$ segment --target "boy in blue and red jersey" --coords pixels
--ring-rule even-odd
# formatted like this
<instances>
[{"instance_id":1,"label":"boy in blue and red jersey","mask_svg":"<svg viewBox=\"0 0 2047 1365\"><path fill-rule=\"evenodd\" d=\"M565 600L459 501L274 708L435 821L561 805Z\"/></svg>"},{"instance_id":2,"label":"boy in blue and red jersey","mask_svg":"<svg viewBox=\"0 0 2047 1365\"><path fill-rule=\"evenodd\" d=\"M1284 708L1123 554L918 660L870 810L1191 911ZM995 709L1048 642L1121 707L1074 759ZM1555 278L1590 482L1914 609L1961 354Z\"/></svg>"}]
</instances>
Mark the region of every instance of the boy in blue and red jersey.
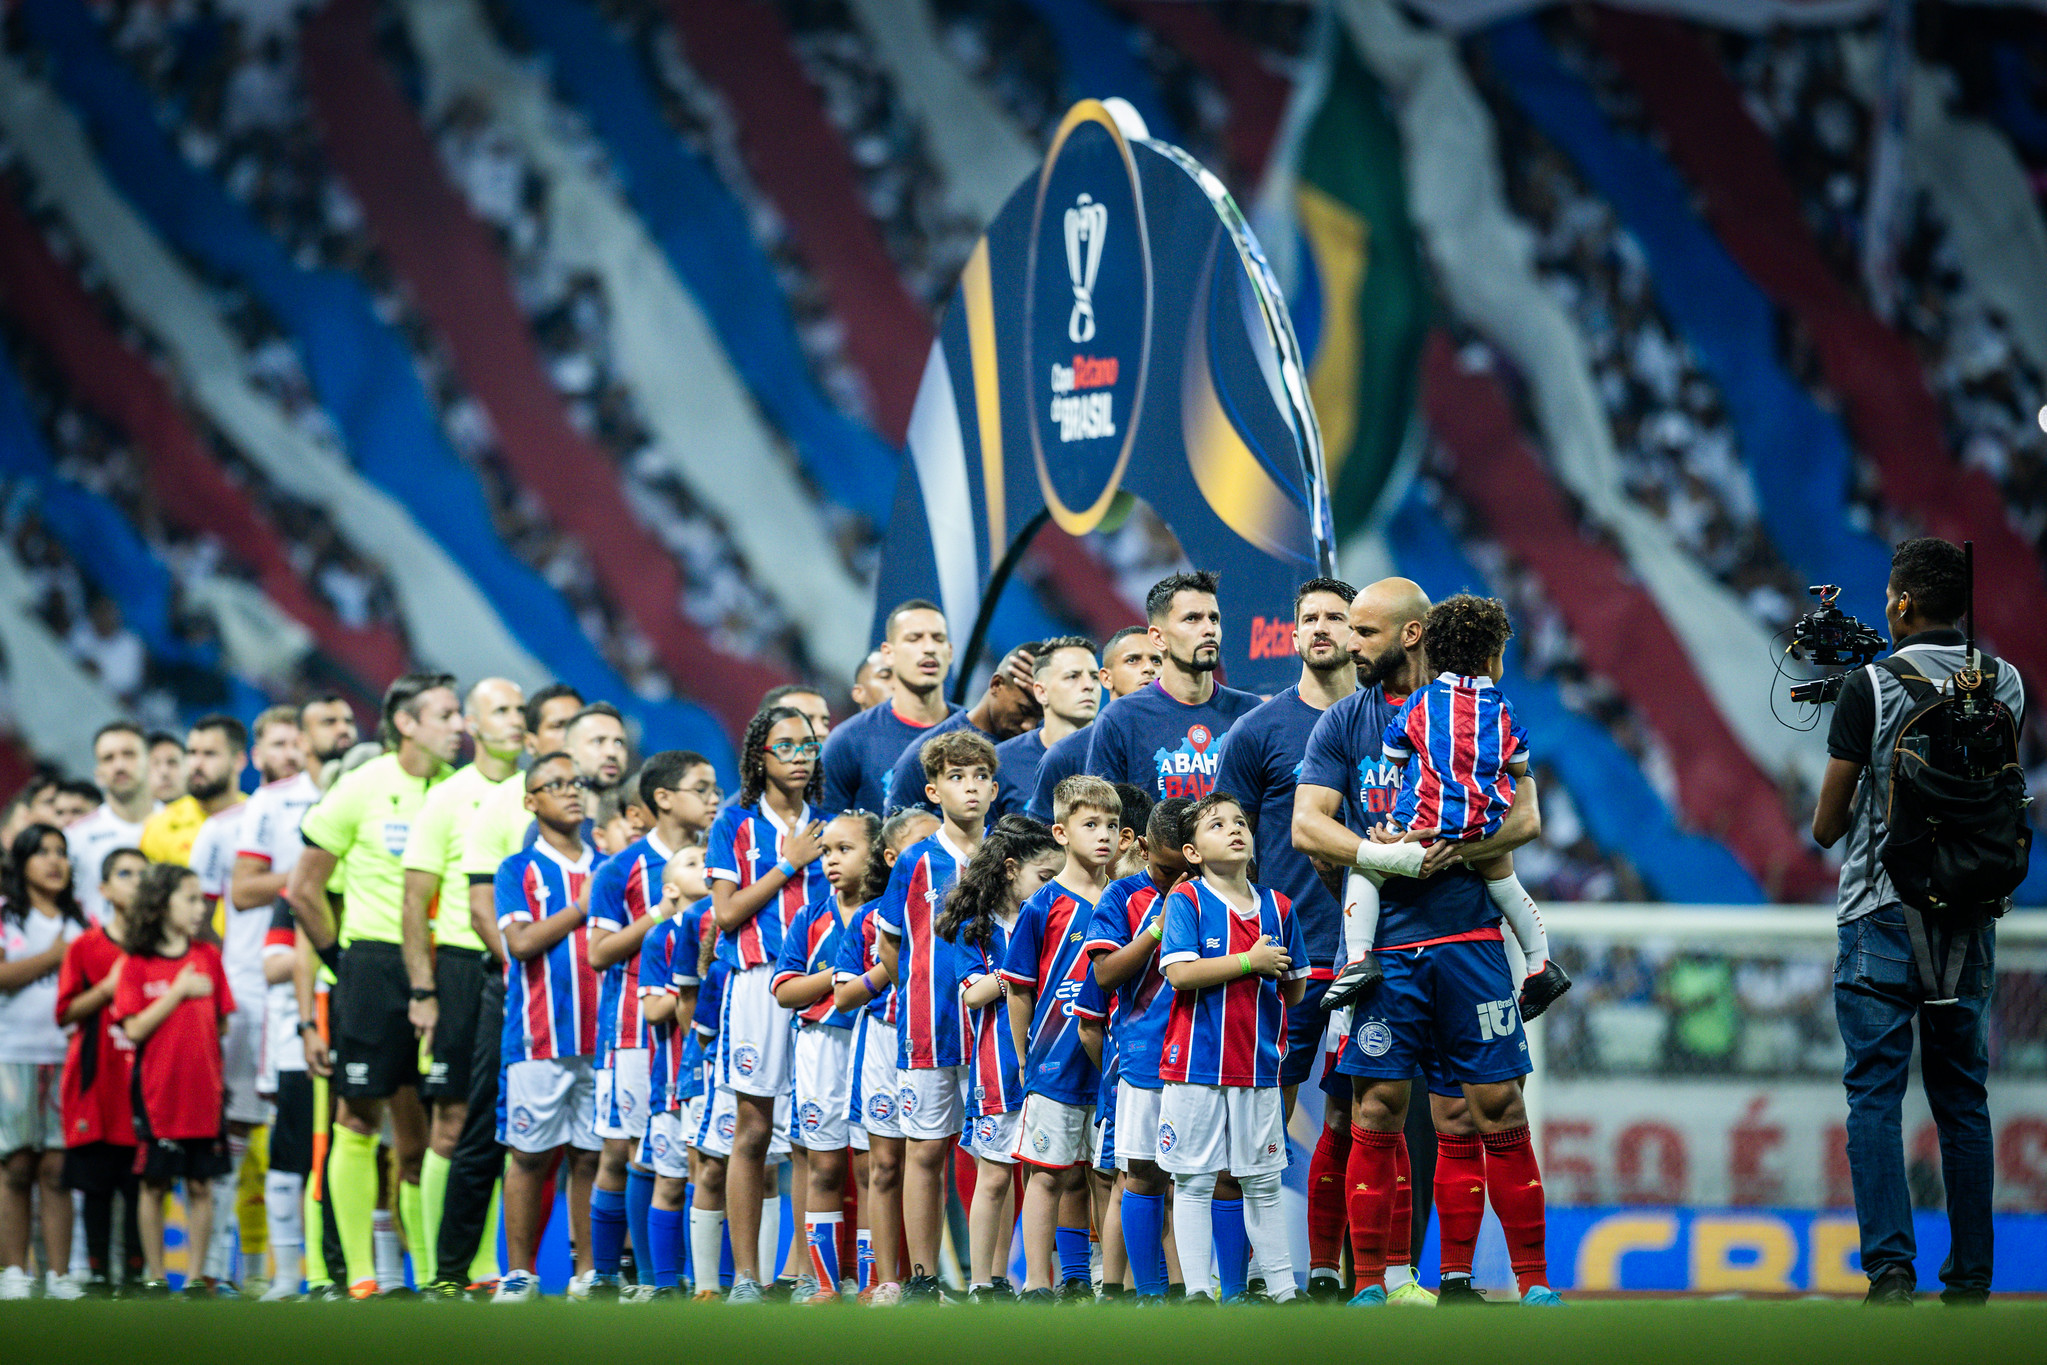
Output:
<instances>
[{"instance_id":1,"label":"boy in blue and red jersey","mask_svg":"<svg viewBox=\"0 0 2047 1365\"><path fill-rule=\"evenodd\" d=\"M597 1046L598 978L590 963L583 901L594 855L581 839L585 785L566 752L538 759L525 776L526 804L540 826L538 839L501 863L493 880L498 922L506 949L506 1004L501 1049L500 1141L512 1150L504 1178L502 1205L509 1266L493 1301L524 1301L539 1294L534 1268L548 1174L558 1153L568 1155L569 1206L579 1274L590 1272L588 1203L601 1145L595 1134L593 1056Z\"/></svg>"},{"instance_id":2,"label":"boy in blue and red jersey","mask_svg":"<svg viewBox=\"0 0 2047 1365\"><path fill-rule=\"evenodd\" d=\"M733 1303L761 1303L761 1274L773 1275L773 1265L763 1266L759 1247L769 1148L776 1135L776 1101L786 1104L793 1036L788 1014L774 999L772 981L785 930L804 906L828 890L821 862L823 822L811 804L818 791L819 742L806 715L793 708L776 705L754 716L741 743L742 788L738 801L720 814L708 837L708 867L719 939L717 953L733 969L724 994L717 1053L717 1085L734 1106L734 1132L726 1176L735 1269L731 1297Z\"/></svg>"},{"instance_id":3,"label":"boy in blue and red jersey","mask_svg":"<svg viewBox=\"0 0 2047 1365\"><path fill-rule=\"evenodd\" d=\"M936 1299L940 1293L936 1275L945 1202L945 1175L953 1139L963 1127L966 1085L955 948L936 934L940 898L979 848L984 836L986 813L994 797L997 760L991 742L972 730L952 730L925 740L919 755L927 779L926 796L938 804L943 824L934 835L907 850L892 869L889 885L874 913L884 965L898 988L899 1082L897 1119L907 1143L903 1190L904 1224L913 1274L903 1291L906 1299Z\"/></svg>"},{"instance_id":4,"label":"boy in blue and red jersey","mask_svg":"<svg viewBox=\"0 0 2047 1365\"><path fill-rule=\"evenodd\" d=\"M681 849L698 846L719 808L715 770L706 758L690 751L670 750L652 755L638 771L636 797L654 816L654 828L597 865L592 875L588 922L593 966L602 971L596 1080L596 1132L605 1145L592 1198L593 1257L597 1276L590 1289L594 1297L616 1296L623 1244L629 1226L637 1249L647 1242L655 1175L651 1169L631 1164L631 1153L647 1134L651 1038L640 1005L639 956L645 935L657 921L653 913L663 902L663 868Z\"/></svg>"},{"instance_id":5,"label":"boy in blue and red jersey","mask_svg":"<svg viewBox=\"0 0 2047 1365\"><path fill-rule=\"evenodd\" d=\"M1163 1087L1158 1135L1159 1164L1174 1176L1177 1241L1191 1299L1206 1295L1215 1175L1226 1169L1242 1186L1245 1222L1255 1269L1276 1301L1285 1302L1296 1293L1279 1193L1287 1155L1280 1089L1280 1064L1287 1047L1287 1008L1300 1002L1309 965L1297 917L1282 894L1250 884L1246 875L1253 853L1249 822L1234 797L1217 791L1195 803L1183 822L1183 856L1200 875L1167 895L1158 960L1174 992L1159 1065Z\"/></svg>"},{"instance_id":6,"label":"boy in blue and red jersey","mask_svg":"<svg viewBox=\"0 0 2047 1365\"><path fill-rule=\"evenodd\" d=\"M1027 1260L1026 1296L1051 1296L1050 1276L1055 1250L1064 1295L1091 1296L1088 1194L1084 1166L1091 1152L1092 1118L1100 1071L1081 1045L1079 1020L1069 1011L1089 977L1091 965L1083 946L1119 846L1121 802L1112 786L1098 778L1079 776L1062 781L1054 793L1054 837L1066 850L1066 864L1055 880L1024 903L1001 972L1010 989L1009 1015L1024 1061L1025 1106L1015 1158L1029 1165L1022 1218Z\"/></svg>"},{"instance_id":7,"label":"boy in blue and red jersey","mask_svg":"<svg viewBox=\"0 0 2047 1365\"><path fill-rule=\"evenodd\" d=\"M1164 1243L1169 1180L1158 1165L1158 1122L1161 1087L1159 1059L1173 995L1157 961L1165 896L1187 873L1179 825L1194 802L1171 797L1153 806L1143 835L1144 870L1110 884L1099 901L1082 946L1093 963L1093 979L1100 991L1115 993L1110 1034L1118 1063L1114 1160L1125 1185L1121 1199L1122 1229L1138 1296L1162 1299L1168 1288Z\"/></svg>"},{"instance_id":8,"label":"boy in blue and red jersey","mask_svg":"<svg viewBox=\"0 0 2047 1365\"><path fill-rule=\"evenodd\" d=\"M665 864L662 875L663 897L638 954L639 996L650 1042L648 1116L635 1161L654 1173L645 1244L636 1241L636 1254L646 1261L655 1297L677 1296L685 1259L684 1223L688 1207L688 1155L682 1112L685 1099L701 1090L701 1077L692 1073L687 1038L698 989L697 958L702 916L710 911L700 846L681 848Z\"/></svg>"}]
</instances>

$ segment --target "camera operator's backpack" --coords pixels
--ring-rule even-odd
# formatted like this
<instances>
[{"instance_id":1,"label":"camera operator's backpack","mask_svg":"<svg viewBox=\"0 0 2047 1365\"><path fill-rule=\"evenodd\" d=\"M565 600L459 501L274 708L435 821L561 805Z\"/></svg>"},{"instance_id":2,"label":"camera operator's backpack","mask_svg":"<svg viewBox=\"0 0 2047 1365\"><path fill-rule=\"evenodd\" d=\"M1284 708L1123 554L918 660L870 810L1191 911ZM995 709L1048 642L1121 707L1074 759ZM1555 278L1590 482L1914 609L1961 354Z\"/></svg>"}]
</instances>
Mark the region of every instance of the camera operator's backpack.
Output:
<instances>
[{"instance_id":1,"label":"camera operator's backpack","mask_svg":"<svg viewBox=\"0 0 2047 1365\"><path fill-rule=\"evenodd\" d=\"M1940 1003L1952 1002L1967 952L1953 952L1953 940L1971 937L2006 911L2010 895L2026 877L2032 833L2024 815L2029 798L2018 756L2016 720L1995 694L1999 664L1993 659L1986 668L1964 668L1940 686L1914 671L1909 661L1894 655L1876 663L1903 684L1911 700L1889 760L1889 796L1881 861L1902 903L1921 978ZM1929 922L1952 936L1946 962L1936 971L1925 931Z\"/></svg>"}]
</instances>

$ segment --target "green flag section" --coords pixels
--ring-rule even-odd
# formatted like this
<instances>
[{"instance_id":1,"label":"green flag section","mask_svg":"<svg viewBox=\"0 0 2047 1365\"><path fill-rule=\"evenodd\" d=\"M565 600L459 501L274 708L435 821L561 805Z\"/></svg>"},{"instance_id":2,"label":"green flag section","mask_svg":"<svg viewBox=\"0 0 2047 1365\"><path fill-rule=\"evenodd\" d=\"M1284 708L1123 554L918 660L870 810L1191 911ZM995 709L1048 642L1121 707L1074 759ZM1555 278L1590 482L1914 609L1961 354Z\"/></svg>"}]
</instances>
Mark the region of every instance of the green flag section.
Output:
<instances>
[{"instance_id":1,"label":"green flag section","mask_svg":"<svg viewBox=\"0 0 2047 1365\"><path fill-rule=\"evenodd\" d=\"M1306 251L1300 253L1294 313L1317 318L1310 365L1310 392L1320 424L1339 544L1370 523L1388 483L1412 416L1420 352L1428 323L1429 303L1417 236L1408 212L1401 140L1381 87L1338 28L1324 96L1298 143L1293 210Z\"/></svg>"}]
</instances>

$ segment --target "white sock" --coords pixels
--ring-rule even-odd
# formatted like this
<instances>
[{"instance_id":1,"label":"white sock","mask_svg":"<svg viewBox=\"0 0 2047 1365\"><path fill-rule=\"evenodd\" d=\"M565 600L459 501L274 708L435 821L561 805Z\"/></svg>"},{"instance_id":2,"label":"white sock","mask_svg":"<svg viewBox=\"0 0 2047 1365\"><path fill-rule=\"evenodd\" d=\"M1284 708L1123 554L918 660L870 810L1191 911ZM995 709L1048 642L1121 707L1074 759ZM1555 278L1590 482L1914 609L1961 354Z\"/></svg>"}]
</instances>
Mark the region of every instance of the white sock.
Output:
<instances>
[{"instance_id":1,"label":"white sock","mask_svg":"<svg viewBox=\"0 0 2047 1365\"><path fill-rule=\"evenodd\" d=\"M689 1217L689 1232L692 1262L698 1290L717 1289L719 1284L725 1214L723 1210L709 1210L693 1205Z\"/></svg>"},{"instance_id":2,"label":"white sock","mask_svg":"<svg viewBox=\"0 0 2047 1365\"><path fill-rule=\"evenodd\" d=\"M1387 1266L1385 1274L1385 1288L1389 1294L1416 1280L1411 1266L1404 1264Z\"/></svg>"},{"instance_id":3,"label":"white sock","mask_svg":"<svg viewBox=\"0 0 2047 1365\"><path fill-rule=\"evenodd\" d=\"M1254 1262L1266 1282L1266 1292L1277 1302L1285 1302L1296 1294L1289 1237L1281 1202L1281 1176L1278 1171L1240 1179L1246 1231Z\"/></svg>"},{"instance_id":4,"label":"white sock","mask_svg":"<svg viewBox=\"0 0 2047 1365\"><path fill-rule=\"evenodd\" d=\"M303 1277L303 1199L304 1177L292 1173L270 1170L265 1176L265 1198L273 1266L272 1284L283 1284L296 1289Z\"/></svg>"},{"instance_id":5,"label":"white sock","mask_svg":"<svg viewBox=\"0 0 2047 1365\"><path fill-rule=\"evenodd\" d=\"M1172 1203L1175 1234L1183 1280L1190 1298L1196 1294L1213 1297L1213 1286L1211 1282L1213 1224L1212 1209L1215 1175L1176 1176Z\"/></svg>"},{"instance_id":6,"label":"white sock","mask_svg":"<svg viewBox=\"0 0 2047 1365\"><path fill-rule=\"evenodd\" d=\"M780 1266L778 1255L780 1249L781 1203L779 1195L769 1195L762 1198L758 1248L758 1267L761 1283L772 1283L777 1277Z\"/></svg>"},{"instance_id":7,"label":"white sock","mask_svg":"<svg viewBox=\"0 0 2047 1365\"><path fill-rule=\"evenodd\" d=\"M373 1216L373 1243L375 1274L380 1292L404 1287L404 1261L402 1244L396 1228L394 1215L390 1210L376 1209Z\"/></svg>"},{"instance_id":8,"label":"white sock","mask_svg":"<svg viewBox=\"0 0 2047 1365\"><path fill-rule=\"evenodd\" d=\"M205 1260L205 1274L221 1281L238 1282L236 1249L238 1229L236 1210L240 1172L248 1149L248 1136L230 1133L226 1138L231 1167L227 1173L211 1182L215 1216Z\"/></svg>"},{"instance_id":9,"label":"white sock","mask_svg":"<svg viewBox=\"0 0 2047 1365\"><path fill-rule=\"evenodd\" d=\"M86 1250L83 1213L83 1194L79 1191L71 1191L73 1209L72 1253L68 1270L70 1278L81 1284L90 1279L90 1261Z\"/></svg>"},{"instance_id":10,"label":"white sock","mask_svg":"<svg viewBox=\"0 0 2047 1365\"><path fill-rule=\"evenodd\" d=\"M1347 963L1361 961L1369 954L1375 941L1380 909L1378 886L1372 874L1353 870L1346 875L1343 908L1343 927Z\"/></svg>"},{"instance_id":11,"label":"white sock","mask_svg":"<svg viewBox=\"0 0 2047 1365\"><path fill-rule=\"evenodd\" d=\"M1525 960L1525 973L1531 976L1541 971L1548 959L1548 944L1538 907L1513 872L1509 872L1505 877L1485 882L1488 895L1501 910L1519 945Z\"/></svg>"}]
</instances>

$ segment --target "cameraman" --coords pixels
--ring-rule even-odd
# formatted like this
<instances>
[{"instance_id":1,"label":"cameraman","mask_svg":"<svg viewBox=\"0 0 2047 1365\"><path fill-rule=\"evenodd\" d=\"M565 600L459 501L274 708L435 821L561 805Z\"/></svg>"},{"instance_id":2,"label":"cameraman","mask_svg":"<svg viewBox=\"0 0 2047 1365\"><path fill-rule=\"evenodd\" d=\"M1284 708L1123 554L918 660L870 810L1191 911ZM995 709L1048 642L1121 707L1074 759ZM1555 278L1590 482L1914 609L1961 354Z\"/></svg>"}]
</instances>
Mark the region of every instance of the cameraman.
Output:
<instances>
[{"instance_id":1,"label":"cameraman","mask_svg":"<svg viewBox=\"0 0 2047 1365\"><path fill-rule=\"evenodd\" d=\"M1890 756L1911 703L1904 684L1884 669L1871 664L1846 679L1828 736L1829 759L1811 829L1824 848L1848 837L1839 883L1835 1011L1846 1051L1847 1143L1870 1304L1910 1305L1916 1285L1914 1228L1901 1142L1900 1106L1909 1079L1913 1017L1919 1015L1925 1092L1938 1128L1952 1251L1941 1270L1947 1304L1978 1304L1987 1298L1992 1268L1992 1133L1986 1106L1987 1058L1985 1016L1994 974L1994 928L1969 934L1954 1004L1934 1004L1918 969L1902 905L1878 857L1885 839ZM1936 686L1964 667L1964 638L1957 625L1967 609L1964 552L1952 543L1931 537L1906 540L1895 549L1884 611L1895 653ZM2017 719L2024 715L2024 688L2014 668L2000 662L1995 693ZM1945 960L1951 937L1928 928L1934 960Z\"/></svg>"}]
</instances>

